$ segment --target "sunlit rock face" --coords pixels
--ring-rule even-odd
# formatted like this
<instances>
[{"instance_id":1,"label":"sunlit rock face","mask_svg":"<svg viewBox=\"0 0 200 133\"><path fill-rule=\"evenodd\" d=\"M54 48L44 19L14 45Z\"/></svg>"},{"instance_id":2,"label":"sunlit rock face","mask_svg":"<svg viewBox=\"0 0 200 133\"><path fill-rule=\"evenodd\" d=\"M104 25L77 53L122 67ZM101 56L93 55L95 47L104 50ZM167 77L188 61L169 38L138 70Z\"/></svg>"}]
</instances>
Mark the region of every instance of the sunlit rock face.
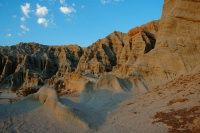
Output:
<instances>
[{"instance_id":1,"label":"sunlit rock face","mask_svg":"<svg viewBox=\"0 0 200 133\"><path fill-rule=\"evenodd\" d=\"M0 47L0 86L10 88L13 90L17 90L21 88L28 90L35 88L39 88L45 84L55 88L60 91L74 92L75 91L81 92L84 85L88 80L94 81L102 74L106 72L115 72L117 76L122 76L126 75L131 67L137 59L150 51L154 48L156 40L158 28L158 21L153 21L140 27L131 29L128 33L124 33L115 31L106 37L97 41L90 46L86 48L82 48L77 45L59 46L48 46L35 43L20 43L16 45L9 47ZM81 87L78 84L78 80L82 84ZM82 77L87 76L84 78Z\"/></svg>"},{"instance_id":2,"label":"sunlit rock face","mask_svg":"<svg viewBox=\"0 0 200 133\"><path fill-rule=\"evenodd\" d=\"M163 83L167 80L169 80L176 76L192 70L200 63L199 60L200 54L199 56L200 30L199 28L200 24L200 18L199 14L200 10L200 1L196 0L165 0L162 16L159 22L159 29L155 46L155 49L149 53L145 55L139 60L134 64L133 72L129 74L133 76L139 74L135 72L139 72L140 77L144 79L147 84L152 84L153 81L154 87L158 84Z\"/></svg>"},{"instance_id":3,"label":"sunlit rock face","mask_svg":"<svg viewBox=\"0 0 200 133\"><path fill-rule=\"evenodd\" d=\"M57 91L70 93L73 92L81 92L85 84L89 81L96 82L101 75L109 72L121 78L123 77L127 77L134 82L136 80L145 86L143 88L151 88L170 80L179 75L192 70L199 64L200 40L199 33L200 35L200 0L165 0L161 19L152 21L139 27L133 28L126 33L115 31L109 35L102 39L99 39L90 46L86 48L82 48L77 45L59 46L47 46L34 43L22 43L9 47L0 47L0 86L10 88L13 90L17 90L19 88L27 89L40 88L40 86L47 85L56 88Z\"/></svg>"},{"instance_id":4,"label":"sunlit rock face","mask_svg":"<svg viewBox=\"0 0 200 133\"><path fill-rule=\"evenodd\" d=\"M140 27L134 28L129 31L128 34L116 31L112 33L105 38L104 39L100 39L91 45L91 46L84 50L84 53L80 59L79 63L78 64L77 71L82 72L91 72L95 74L100 74L106 72L117 71L118 76L122 76L126 75L130 66L134 64L137 59L150 51L154 48L156 40L158 29L158 21L153 21L149 23Z\"/></svg>"}]
</instances>

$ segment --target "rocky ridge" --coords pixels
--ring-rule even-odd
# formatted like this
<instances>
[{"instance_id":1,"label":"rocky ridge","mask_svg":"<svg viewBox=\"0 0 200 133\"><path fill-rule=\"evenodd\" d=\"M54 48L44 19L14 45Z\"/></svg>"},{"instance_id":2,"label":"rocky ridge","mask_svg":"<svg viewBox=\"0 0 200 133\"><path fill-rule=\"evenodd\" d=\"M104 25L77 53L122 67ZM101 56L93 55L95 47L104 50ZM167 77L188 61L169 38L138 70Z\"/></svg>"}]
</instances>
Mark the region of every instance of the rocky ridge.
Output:
<instances>
[{"instance_id":1,"label":"rocky ridge","mask_svg":"<svg viewBox=\"0 0 200 133\"><path fill-rule=\"evenodd\" d=\"M155 44L158 27L157 28L158 21L153 21L149 23L138 28L134 28L130 30L128 34L116 31L112 33L105 38L104 39L100 39L87 48L82 48L77 45L57 46L48 46L35 43L20 43L16 45L9 47L0 47L0 58L1 62L0 71L1 74L0 79L0 83L1 87L5 87L10 88L13 90L25 89L37 91L40 86L46 85L55 87L59 92L66 93L70 93L76 91L81 92L85 83L88 81L96 81L99 76L104 73L107 72L119 71L117 76L125 76L128 71L126 67L131 65L129 64L134 64L137 59L143 55L147 53L153 49ZM140 30L137 33L131 34L138 29Z\"/></svg>"},{"instance_id":2,"label":"rocky ridge","mask_svg":"<svg viewBox=\"0 0 200 133\"><path fill-rule=\"evenodd\" d=\"M200 1L196 0L165 0L163 8L163 13L161 18L159 22L159 29L156 42L155 47L152 51L147 54L144 54L142 58L136 62L132 68L132 72L128 73L130 77L142 77L143 81L149 88L153 88L160 84L163 84L182 74L184 74L192 70L200 64L199 60L198 60L200 56L199 51L199 46L200 40L199 35L200 31L199 28L200 20L199 22L200 5Z\"/></svg>"},{"instance_id":3,"label":"rocky ridge","mask_svg":"<svg viewBox=\"0 0 200 133\"><path fill-rule=\"evenodd\" d=\"M86 48L82 48L77 45L59 46L47 46L35 43L22 43L9 47L0 47L0 88L6 87L12 90L32 90L37 91L41 86L46 85L56 88L57 91L62 94L64 93L81 92L86 83L90 81L96 83L99 77L105 73L111 73L121 78L126 78L132 82L133 91L137 90L133 88L142 88L147 91L150 90L158 85L163 84L182 74L192 70L200 63L198 59L200 55L199 53L200 49L198 45L200 41L199 35L200 31L198 27L200 23L199 12L200 12L199 1L193 0L174 0L165 0L162 16L160 20L153 21L139 27L133 28L127 33L115 31L106 37L98 40L90 46Z\"/></svg>"},{"instance_id":4,"label":"rocky ridge","mask_svg":"<svg viewBox=\"0 0 200 133\"><path fill-rule=\"evenodd\" d=\"M35 43L21 43L17 45L9 47L0 47L0 103L4 103L0 105L0 132L64 132L68 131L75 132L142 132L159 133L190 132L199 133L200 131L200 71L199 53L200 33L199 26L200 0L165 0L162 17L160 20L151 22L141 26L132 29L127 33L123 33L115 31L103 39L101 39L86 48L82 48L76 45L60 46L47 46ZM21 94L26 95L38 91L20 100L16 98L15 94L10 95L8 90L1 90L7 88ZM14 104L5 104L6 98L8 102Z\"/></svg>"}]
</instances>

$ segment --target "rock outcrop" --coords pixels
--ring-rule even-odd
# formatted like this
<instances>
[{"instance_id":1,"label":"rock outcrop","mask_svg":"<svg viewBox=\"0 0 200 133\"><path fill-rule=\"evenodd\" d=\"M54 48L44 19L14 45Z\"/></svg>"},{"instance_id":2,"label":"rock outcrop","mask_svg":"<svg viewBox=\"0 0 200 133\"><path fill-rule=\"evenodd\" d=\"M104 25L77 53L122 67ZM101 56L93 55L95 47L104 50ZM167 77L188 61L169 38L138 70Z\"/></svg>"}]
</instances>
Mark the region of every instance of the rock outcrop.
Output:
<instances>
[{"instance_id":1,"label":"rock outcrop","mask_svg":"<svg viewBox=\"0 0 200 133\"><path fill-rule=\"evenodd\" d=\"M37 86L42 86L46 83L46 79L50 79L56 76L57 77L63 77L66 73L70 72L74 72L76 67L77 67L79 59L81 56L83 52L82 48L76 45L62 46L51 46L53 47L38 44L36 43L21 43L19 44L14 46L8 47L0 47L0 62L1 60L0 67L0 85L3 86L8 86L6 87L13 89L11 90L16 90L19 88L27 89L34 88ZM54 84L53 82L50 84Z\"/></svg>"},{"instance_id":2,"label":"rock outcrop","mask_svg":"<svg viewBox=\"0 0 200 133\"><path fill-rule=\"evenodd\" d=\"M8 102L13 104L0 104L0 132L67 132L134 132L154 132L158 133L163 132L189 132L200 133L200 101L199 97L200 91L200 6L200 0L165 0L162 17L160 20L154 21L132 29L127 33L118 32L116 31L112 33L105 38L99 40L86 48L82 48L76 45L60 46L47 46L34 43L22 43L9 47L0 47L0 101L10 98ZM9 90L3 91L6 87L18 93L27 96L18 102L8 94ZM63 94L72 94L65 96L58 97Z\"/></svg>"},{"instance_id":3,"label":"rock outcrop","mask_svg":"<svg viewBox=\"0 0 200 133\"><path fill-rule=\"evenodd\" d=\"M200 0L165 0L162 16L160 20L156 20L132 29L127 33L115 31L106 37L97 41L87 48L82 48L77 45L59 46L47 46L34 43L22 43L9 47L0 47L0 87L7 87L16 90L20 89L32 92L31 90L37 90L40 86L47 85L55 88L60 94L67 93L77 92L81 93L86 83L90 82L96 82L101 75L105 73L111 73L121 78L126 77L132 83L132 87L138 90L143 88L143 92L155 87L172 79L179 75L190 71L200 64L199 58L200 56L200 36L200 15Z\"/></svg>"},{"instance_id":4,"label":"rock outcrop","mask_svg":"<svg viewBox=\"0 0 200 133\"><path fill-rule=\"evenodd\" d=\"M105 38L104 39L100 39L87 48L82 48L77 45L59 46L48 46L42 45L35 43L22 43L9 47L0 47L0 86L10 88L14 90L22 89L26 96L28 92L35 92L40 86L47 85L55 88L60 94L64 93L81 92L84 87L85 83L89 81L96 81L98 77L102 74L106 72L111 72L116 71L115 74L122 77L127 73L130 67L134 64L137 59L152 50L154 47L158 30L158 21L154 21L137 28L132 29L129 33L124 33L116 31L112 33ZM133 32L137 30L137 32Z\"/></svg>"},{"instance_id":5,"label":"rock outcrop","mask_svg":"<svg viewBox=\"0 0 200 133\"><path fill-rule=\"evenodd\" d=\"M165 0L162 17L159 22L159 29L156 42L155 47L152 51L147 54L143 55L143 57L134 64L134 67L132 67L132 72L129 73L130 77L141 77L149 88L154 88L156 85L164 83L168 80L170 80L177 76L186 72L190 71L200 64L199 59L200 55L199 53L199 49L200 37L199 39L200 32L199 28L200 22L200 15L199 17L200 9L200 1L196 0Z\"/></svg>"},{"instance_id":6,"label":"rock outcrop","mask_svg":"<svg viewBox=\"0 0 200 133\"><path fill-rule=\"evenodd\" d=\"M86 49L81 57L76 71L83 72L91 72L95 74L100 74L104 72L109 72L117 70L121 72L117 75L119 76L124 76L127 72L130 65L134 64L137 59L143 55L154 49L157 34L158 30L158 21L153 21L149 23L140 27L134 28L130 30L128 34L116 31L112 33L105 38L99 40Z\"/></svg>"}]
</instances>

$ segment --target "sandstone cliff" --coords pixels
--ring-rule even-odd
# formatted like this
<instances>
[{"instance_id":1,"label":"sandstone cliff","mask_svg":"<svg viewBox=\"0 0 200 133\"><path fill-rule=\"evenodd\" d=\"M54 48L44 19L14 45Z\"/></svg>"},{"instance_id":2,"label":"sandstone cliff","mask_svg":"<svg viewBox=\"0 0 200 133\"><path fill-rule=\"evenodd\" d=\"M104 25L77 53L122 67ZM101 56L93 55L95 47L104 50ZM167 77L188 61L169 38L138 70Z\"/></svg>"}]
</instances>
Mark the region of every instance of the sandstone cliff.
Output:
<instances>
[{"instance_id":1,"label":"sandstone cliff","mask_svg":"<svg viewBox=\"0 0 200 133\"><path fill-rule=\"evenodd\" d=\"M158 84L166 83L167 80L171 80L176 76L178 76L192 70L200 64L199 60L200 54L199 55L200 32L199 28L200 22L200 15L199 17L200 9L200 1L194 0L165 0L162 17L159 22L159 29L156 42L155 47L150 53L144 55L141 59L136 62L132 68L132 72L128 73L130 77L135 77L142 78L147 86L150 88L154 88Z\"/></svg>"},{"instance_id":2,"label":"sandstone cliff","mask_svg":"<svg viewBox=\"0 0 200 133\"><path fill-rule=\"evenodd\" d=\"M195 0L165 0L162 16L160 20L153 21L138 27L132 29L127 33L115 31L106 37L95 42L90 46L86 48L82 48L77 45L59 46L47 46L34 43L22 43L9 47L0 47L0 87L6 87L12 90L27 90L27 93L38 90L41 86L46 85L54 87L60 94L64 93L81 92L88 81L97 82L97 80L103 73L111 73L121 78L125 77L132 83L133 91L144 92L159 85L167 82L180 75L190 71L200 64L199 58L200 46L199 47L200 39L199 35L200 33L200 15L199 1Z\"/></svg>"},{"instance_id":3,"label":"sandstone cliff","mask_svg":"<svg viewBox=\"0 0 200 133\"><path fill-rule=\"evenodd\" d=\"M158 30L158 22L160 21L153 21L149 23L140 27L134 28L130 30L128 34L116 31L112 33L105 38L104 39L100 39L96 42L86 49L83 55L80 59L77 69L77 71L85 72L90 71L95 74L99 74L104 72L108 72L117 70L121 72L117 75L119 76L124 76L127 72L130 65L134 64L137 59L143 55L154 49L155 44Z\"/></svg>"},{"instance_id":4,"label":"sandstone cliff","mask_svg":"<svg viewBox=\"0 0 200 133\"><path fill-rule=\"evenodd\" d=\"M37 91L39 88L45 84L56 88L59 92L64 93L79 92L83 89L84 85L87 81L95 81L99 76L105 72L112 72L116 71L116 75L120 76L124 76L128 71L129 67L134 64L137 59L152 50L154 47L156 40L158 28L158 21L153 21L149 23L140 27L131 29L128 33L124 33L116 31L112 33L105 38L104 39L100 39L88 47L83 49L77 45L59 46L48 46L35 43L20 43L16 45L9 47L0 47L0 86L3 87L11 88L11 90L15 90L22 89L24 92L29 93ZM136 32L134 31L139 30Z\"/></svg>"},{"instance_id":5,"label":"sandstone cliff","mask_svg":"<svg viewBox=\"0 0 200 133\"><path fill-rule=\"evenodd\" d=\"M39 88L36 86L42 86L47 83L46 79L50 79L55 76L59 77L63 77L65 73L72 72L74 71L78 64L79 59L83 52L82 48L76 45L62 46L53 46L51 47L34 43L21 43L19 44L14 46L8 47L0 47L0 83L1 87L5 87L10 88L13 90L15 90L19 88L23 88L28 89Z\"/></svg>"}]
</instances>

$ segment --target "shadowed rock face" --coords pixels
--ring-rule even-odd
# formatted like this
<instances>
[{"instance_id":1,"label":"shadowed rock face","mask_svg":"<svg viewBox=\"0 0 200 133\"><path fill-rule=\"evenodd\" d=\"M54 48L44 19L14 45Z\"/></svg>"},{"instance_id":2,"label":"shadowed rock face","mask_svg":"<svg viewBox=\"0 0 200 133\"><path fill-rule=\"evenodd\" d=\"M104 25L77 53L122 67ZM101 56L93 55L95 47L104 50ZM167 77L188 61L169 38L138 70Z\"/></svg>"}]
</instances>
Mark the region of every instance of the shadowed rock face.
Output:
<instances>
[{"instance_id":1,"label":"shadowed rock face","mask_svg":"<svg viewBox=\"0 0 200 133\"><path fill-rule=\"evenodd\" d=\"M69 72L73 72L76 68L78 64L79 59L83 52L81 47L80 49L80 47L76 45L62 46L48 46L42 45L35 43L21 43L19 44L14 46L8 47L0 47L0 74L1 72L0 78L0 82L1 86L6 85L7 87L11 87L12 89L16 89L20 87L24 87L27 88L33 86L41 86L45 84L45 80L51 78L56 75L59 76L63 76L64 73Z\"/></svg>"},{"instance_id":2,"label":"shadowed rock face","mask_svg":"<svg viewBox=\"0 0 200 133\"><path fill-rule=\"evenodd\" d=\"M84 72L91 71L95 74L100 74L104 72L108 72L113 71L120 69L123 69L123 67L129 65L134 64L135 61L140 57L147 53L153 49L156 42L156 35L158 31L158 21L153 21L149 23L140 27L134 28L130 30L128 34L116 31L112 33L105 38L104 39L100 39L94 43L86 49L85 49L84 53L80 59L77 69L77 71ZM120 72L119 76L120 75L126 75L126 72Z\"/></svg>"},{"instance_id":3,"label":"shadowed rock face","mask_svg":"<svg viewBox=\"0 0 200 133\"><path fill-rule=\"evenodd\" d=\"M14 90L21 88L25 89L28 93L27 89L39 88L36 86L42 86L45 84L56 88L60 92L62 91L70 93L76 91L80 92L84 86L84 84L89 80L88 77L92 77L92 80L96 80L96 76L101 74L105 72L109 72L120 69L127 63L133 63L142 55L147 53L154 48L156 38L154 34L158 32L153 28L153 31L151 25L157 25L158 21L154 21L150 23L140 27L141 30L134 35L129 35L125 33L115 31L109 35L105 38L97 41L90 46L86 48L82 48L76 45L60 46L47 46L35 43L20 43L16 45L9 47L0 47L0 86L6 86ZM127 73L121 73L121 75L125 75Z\"/></svg>"}]
</instances>

